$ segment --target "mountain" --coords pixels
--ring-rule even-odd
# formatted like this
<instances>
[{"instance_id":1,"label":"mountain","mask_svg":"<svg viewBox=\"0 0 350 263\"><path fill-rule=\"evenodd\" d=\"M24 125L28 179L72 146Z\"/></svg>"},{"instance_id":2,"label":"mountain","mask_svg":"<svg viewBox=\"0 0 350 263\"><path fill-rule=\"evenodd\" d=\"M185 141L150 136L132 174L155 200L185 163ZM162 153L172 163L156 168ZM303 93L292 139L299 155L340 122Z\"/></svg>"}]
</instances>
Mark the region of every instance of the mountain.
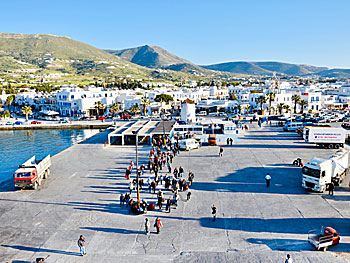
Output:
<instances>
[{"instance_id":1,"label":"mountain","mask_svg":"<svg viewBox=\"0 0 350 263\"><path fill-rule=\"evenodd\" d=\"M149 70L123 60L103 50L96 48L84 43L73 40L67 37L50 35L28 34L20 34L0 33L0 71L7 71L25 72L32 71L58 71L63 73L80 74L104 74L108 73L123 74L130 74L141 75L148 74Z\"/></svg>"},{"instance_id":2,"label":"mountain","mask_svg":"<svg viewBox=\"0 0 350 263\"><path fill-rule=\"evenodd\" d=\"M171 53L166 50L156 46L145 45L139 47L120 50L105 50L109 53L117 56L127 61L143 66L150 68L164 69L193 74L209 75L216 74L209 70L204 69L190 62Z\"/></svg>"},{"instance_id":3,"label":"mountain","mask_svg":"<svg viewBox=\"0 0 350 263\"><path fill-rule=\"evenodd\" d=\"M276 62L245 62L239 61L241 62L230 62L210 65L202 66L201 67L208 69L219 71L244 74L251 75L270 75L274 73L285 75L302 76L310 74L316 74L320 72L328 70L328 67L318 67L306 65L292 64L288 63Z\"/></svg>"},{"instance_id":4,"label":"mountain","mask_svg":"<svg viewBox=\"0 0 350 263\"><path fill-rule=\"evenodd\" d=\"M178 64L190 64L192 63L175 55L161 48L156 46L145 45L143 46L134 48L130 48L121 50L106 50L107 52L115 55L127 61L143 66L153 68L163 68L171 65Z\"/></svg>"}]
</instances>

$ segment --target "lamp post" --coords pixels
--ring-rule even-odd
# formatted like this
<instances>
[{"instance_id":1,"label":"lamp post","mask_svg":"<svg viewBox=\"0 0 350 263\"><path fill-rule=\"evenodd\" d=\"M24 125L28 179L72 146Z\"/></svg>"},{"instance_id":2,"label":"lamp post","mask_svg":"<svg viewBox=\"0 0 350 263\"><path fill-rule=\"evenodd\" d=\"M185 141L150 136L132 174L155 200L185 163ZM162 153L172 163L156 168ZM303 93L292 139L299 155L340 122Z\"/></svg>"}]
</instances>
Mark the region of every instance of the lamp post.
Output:
<instances>
[{"instance_id":1,"label":"lamp post","mask_svg":"<svg viewBox=\"0 0 350 263\"><path fill-rule=\"evenodd\" d=\"M136 173L137 187L136 185L137 189L137 207L140 208L140 200L139 183L139 173L138 156L138 134L135 130L133 133L135 134L136 138Z\"/></svg>"}]
</instances>

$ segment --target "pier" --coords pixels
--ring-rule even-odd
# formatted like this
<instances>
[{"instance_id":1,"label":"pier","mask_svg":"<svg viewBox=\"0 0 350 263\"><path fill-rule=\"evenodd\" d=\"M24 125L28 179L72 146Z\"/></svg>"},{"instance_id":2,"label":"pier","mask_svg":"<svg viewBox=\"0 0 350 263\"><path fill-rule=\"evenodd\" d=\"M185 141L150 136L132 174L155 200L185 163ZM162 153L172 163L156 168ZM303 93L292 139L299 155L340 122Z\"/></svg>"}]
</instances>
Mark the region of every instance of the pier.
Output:
<instances>
[{"instance_id":1,"label":"pier","mask_svg":"<svg viewBox=\"0 0 350 263\"><path fill-rule=\"evenodd\" d=\"M336 150L322 149L306 143L295 133L282 132L282 128L266 126L261 129L254 124L232 146L224 145L223 157L218 157L219 146L205 146L190 152L182 152L174 159L173 167L184 167L186 178L190 169L195 175L191 199L187 202L185 193L180 192L179 206L168 213L157 209L146 214L137 216L129 213L127 208L119 205L119 194L128 192L128 182L125 178L125 170L131 160L135 161L135 147L103 147L110 131L105 131L56 155L52 160L51 176L36 190L14 191L7 185L3 185L0 194L0 257L2 262L32 262L37 257L50 256L48 262L234 262L284 262L286 254L291 254L295 262L348 262L350 249L349 206L350 195L347 177L344 186L336 188L334 196L329 196L325 193L314 193L306 191L301 187L301 169L292 165L293 160L299 157L305 162L315 156L326 158ZM330 248L328 252L319 252L307 243L308 230L332 225L341 236L340 244ZM82 233L86 238L87 255L82 258L78 253L77 240ZM154 233L153 223L156 217L160 217L164 226L159 236ZM146 163L149 146L139 148L139 164ZM144 217L150 218L152 234L144 235ZM148 201L156 201L156 196L143 189L140 197ZM210 206L217 205L217 221L212 222ZM267 189L264 178L267 172L272 176L271 186ZM171 192L164 191L165 199ZM149 178L147 171L143 179ZM134 190L131 197L137 196Z\"/></svg>"}]
</instances>

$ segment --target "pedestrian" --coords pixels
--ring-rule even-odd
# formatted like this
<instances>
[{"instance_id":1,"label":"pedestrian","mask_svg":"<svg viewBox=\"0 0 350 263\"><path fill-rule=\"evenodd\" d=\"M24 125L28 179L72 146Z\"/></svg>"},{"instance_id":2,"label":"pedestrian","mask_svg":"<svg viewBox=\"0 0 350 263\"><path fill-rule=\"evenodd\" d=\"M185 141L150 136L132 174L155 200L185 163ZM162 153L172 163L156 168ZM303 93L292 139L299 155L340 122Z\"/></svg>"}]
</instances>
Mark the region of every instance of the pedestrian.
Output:
<instances>
[{"instance_id":1,"label":"pedestrian","mask_svg":"<svg viewBox=\"0 0 350 263\"><path fill-rule=\"evenodd\" d=\"M124 205L125 200L124 197L123 193L121 193L120 198L120 206Z\"/></svg>"},{"instance_id":2,"label":"pedestrian","mask_svg":"<svg viewBox=\"0 0 350 263\"><path fill-rule=\"evenodd\" d=\"M219 152L219 157L222 157L223 155L223 149L224 148L220 147Z\"/></svg>"},{"instance_id":3,"label":"pedestrian","mask_svg":"<svg viewBox=\"0 0 350 263\"><path fill-rule=\"evenodd\" d=\"M231 147L233 144L233 140L234 139L230 138L230 143Z\"/></svg>"},{"instance_id":4,"label":"pedestrian","mask_svg":"<svg viewBox=\"0 0 350 263\"><path fill-rule=\"evenodd\" d=\"M328 191L329 191L328 195L332 195L333 197L334 193L334 190L335 186L333 181L331 181L331 182L328 186Z\"/></svg>"},{"instance_id":5,"label":"pedestrian","mask_svg":"<svg viewBox=\"0 0 350 263\"><path fill-rule=\"evenodd\" d=\"M156 228L157 232L158 235L160 232L161 227L163 226L161 221L159 217L157 217L155 221L154 227Z\"/></svg>"},{"instance_id":6,"label":"pedestrian","mask_svg":"<svg viewBox=\"0 0 350 263\"><path fill-rule=\"evenodd\" d=\"M286 258L285 263L292 263L293 261L290 255L291 254L287 254Z\"/></svg>"},{"instance_id":7,"label":"pedestrian","mask_svg":"<svg viewBox=\"0 0 350 263\"><path fill-rule=\"evenodd\" d=\"M150 225L150 223L147 217L145 220L145 232L147 236L149 233Z\"/></svg>"},{"instance_id":8,"label":"pedestrian","mask_svg":"<svg viewBox=\"0 0 350 263\"><path fill-rule=\"evenodd\" d=\"M266 187L269 188L271 179L271 177L268 172L265 177L266 183Z\"/></svg>"},{"instance_id":9,"label":"pedestrian","mask_svg":"<svg viewBox=\"0 0 350 263\"><path fill-rule=\"evenodd\" d=\"M168 163L168 172L171 173L172 168L170 163Z\"/></svg>"},{"instance_id":10,"label":"pedestrian","mask_svg":"<svg viewBox=\"0 0 350 263\"><path fill-rule=\"evenodd\" d=\"M159 182L161 186L163 183L163 177L161 174L159 177ZM168 174L164 175L167 176L167 175Z\"/></svg>"},{"instance_id":11,"label":"pedestrian","mask_svg":"<svg viewBox=\"0 0 350 263\"><path fill-rule=\"evenodd\" d=\"M212 206L212 211L213 221L216 221L216 215L217 209L214 203Z\"/></svg>"},{"instance_id":12,"label":"pedestrian","mask_svg":"<svg viewBox=\"0 0 350 263\"><path fill-rule=\"evenodd\" d=\"M87 255L86 254L85 243L85 239L83 235L80 235L80 236L77 242L79 249L80 247L80 252L81 256Z\"/></svg>"},{"instance_id":13,"label":"pedestrian","mask_svg":"<svg viewBox=\"0 0 350 263\"><path fill-rule=\"evenodd\" d=\"M129 192L130 196L131 195L133 188L133 183L131 180L129 183L129 188L128 186Z\"/></svg>"},{"instance_id":14,"label":"pedestrian","mask_svg":"<svg viewBox=\"0 0 350 263\"><path fill-rule=\"evenodd\" d=\"M170 214L171 210L171 198L169 197L166 204L166 212L167 210Z\"/></svg>"},{"instance_id":15,"label":"pedestrian","mask_svg":"<svg viewBox=\"0 0 350 263\"><path fill-rule=\"evenodd\" d=\"M230 143L230 138L227 138L227 145L231 144Z\"/></svg>"},{"instance_id":16,"label":"pedestrian","mask_svg":"<svg viewBox=\"0 0 350 263\"><path fill-rule=\"evenodd\" d=\"M186 192L187 192L187 200L190 200L191 194L191 190L188 188Z\"/></svg>"}]
</instances>

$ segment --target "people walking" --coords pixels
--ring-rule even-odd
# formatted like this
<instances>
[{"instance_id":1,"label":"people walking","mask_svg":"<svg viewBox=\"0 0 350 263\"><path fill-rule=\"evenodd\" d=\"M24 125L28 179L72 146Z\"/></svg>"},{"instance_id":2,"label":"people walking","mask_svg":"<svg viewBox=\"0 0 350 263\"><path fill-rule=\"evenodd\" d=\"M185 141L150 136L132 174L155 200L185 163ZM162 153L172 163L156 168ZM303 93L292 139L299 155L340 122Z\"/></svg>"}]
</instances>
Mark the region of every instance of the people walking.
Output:
<instances>
[{"instance_id":1,"label":"people walking","mask_svg":"<svg viewBox=\"0 0 350 263\"><path fill-rule=\"evenodd\" d=\"M124 205L125 200L124 197L123 193L121 193L120 198L120 206Z\"/></svg>"},{"instance_id":2,"label":"people walking","mask_svg":"<svg viewBox=\"0 0 350 263\"><path fill-rule=\"evenodd\" d=\"M166 204L166 212L167 210L170 214L171 208L171 198L169 197Z\"/></svg>"},{"instance_id":3,"label":"people walking","mask_svg":"<svg viewBox=\"0 0 350 263\"><path fill-rule=\"evenodd\" d=\"M233 144L233 140L234 139L230 138L230 143L231 147Z\"/></svg>"},{"instance_id":4,"label":"people walking","mask_svg":"<svg viewBox=\"0 0 350 263\"><path fill-rule=\"evenodd\" d=\"M147 217L145 220L145 232L147 236L149 233L150 227L150 223Z\"/></svg>"},{"instance_id":5,"label":"people walking","mask_svg":"<svg viewBox=\"0 0 350 263\"><path fill-rule=\"evenodd\" d=\"M290 255L291 254L287 254L286 258L285 263L292 263L293 261Z\"/></svg>"},{"instance_id":6,"label":"people walking","mask_svg":"<svg viewBox=\"0 0 350 263\"><path fill-rule=\"evenodd\" d=\"M155 221L154 227L156 228L157 234L161 233L160 232L160 230L163 225L159 217L157 217Z\"/></svg>"},{"instance_id":7,"label":"people walking","mask_svg":"<svg viewBox=\"0 0 350 263\"><path fill-rule=\"evenodd\" d=\"M269 188L271 180L271 177L268 172L265 177L266 183L266 187Z\"/></svg>"},{"instance_id":8,"label":"people walking","mask_svg":"<svg viewBox=\"0 0 350 263\"><path fill-rule=\"evenodd\" d=\"M186 192L187 192L187 200L190 200L191 194L191 190L188 188Z\"/></svg>"},{"instance_id":9,"label":"people walking","mask_svg":"<svg viewBox=\"0 0 350 263\"><path fill-rule=\"evenodd\" d=\"M329 191L328 195L332 195L333 197L334 193L334 190L335 186L333 180L328 186L328 191Z\"/></svg>"},{"instance_id":10,"label":"people walking","mask_svg":"<svg viewBox=\"0 0 350 263\"><path fill-rule=\"evenodd\" d=\"M223 149L224 148L220 147L219 152L219 157L222 157L223 155Z\"/></svg>"},{"instance_id":11,"label":"people walking","mask_svg":"<svg viewBox=\"0 0 350 263\"><path fill-rule=\"evenodd\" d=\"M82 256L86 255L85 240L84 236L82 235L81 234L77 242L79 249L80 247L80 252L81 256Z\"/></svg>"},{"instance_id":12,"label":"people walking","mask_svg":"<svg viewBox=\"0 0 350 263\"><path fill-rule=\"evenodd\" d=\"M217 209L214 203L211 208L212 208L212 211L213 221L216 221L216 215Z\"/></svg>"}]
</instances>

